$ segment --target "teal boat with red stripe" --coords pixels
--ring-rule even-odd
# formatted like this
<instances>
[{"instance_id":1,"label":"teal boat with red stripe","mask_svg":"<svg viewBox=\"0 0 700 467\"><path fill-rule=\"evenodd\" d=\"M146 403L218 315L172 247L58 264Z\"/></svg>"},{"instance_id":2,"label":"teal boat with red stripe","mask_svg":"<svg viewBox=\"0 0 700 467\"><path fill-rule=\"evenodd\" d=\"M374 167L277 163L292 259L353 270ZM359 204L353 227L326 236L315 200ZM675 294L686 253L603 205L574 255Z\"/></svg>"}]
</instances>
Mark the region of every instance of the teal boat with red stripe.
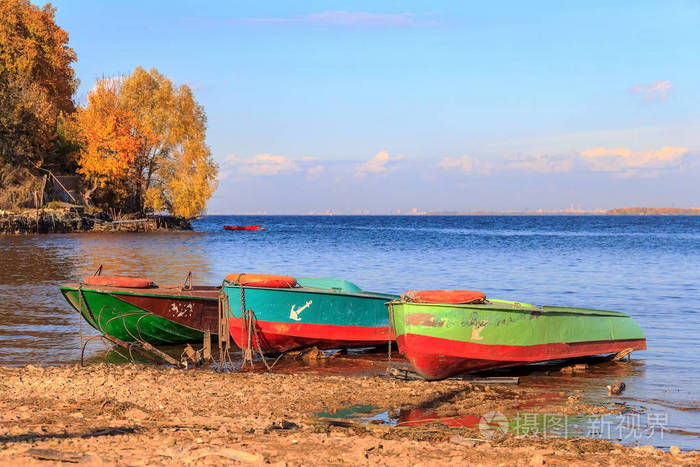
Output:
<instances>
[{"instance_id":1,"label":"teal boat with red stripe","mask_svg":"<svg viewBox=\"0 0 700 467\"><path fill-rule=\"evenodd\" d=\"M322 349L385 346L391 337L386 302L400 298L396 295L366 292L351 282L339 279L317 278L295 278L287 276L279 276L244 274L229 274L222 286L228 305L228 322L231 335L239 347L246 348L247 326L241 309L252 310L256 338L262 350L279 352L313 346Z\"/></svg>"},{"instance_id":2,"label":"teal boat with red stripe","mask_svg":"<svg viewBox=\"0 0 700 467\"><path fill-rule=\"evenodd\" d=\"M404 294L400 300L392 301L389 305L392 325L400 351L410 362L418 374L429 380L441 379L463 373L546 361L615 353L627 350L646 350L646 339L640 327L629 315L617 312L578 308L539 306L514 301L486 299L482 293L465 291L425 291ZM461 293L461 298L456 298L455 293Z\"/></svg>"}]
</instances>

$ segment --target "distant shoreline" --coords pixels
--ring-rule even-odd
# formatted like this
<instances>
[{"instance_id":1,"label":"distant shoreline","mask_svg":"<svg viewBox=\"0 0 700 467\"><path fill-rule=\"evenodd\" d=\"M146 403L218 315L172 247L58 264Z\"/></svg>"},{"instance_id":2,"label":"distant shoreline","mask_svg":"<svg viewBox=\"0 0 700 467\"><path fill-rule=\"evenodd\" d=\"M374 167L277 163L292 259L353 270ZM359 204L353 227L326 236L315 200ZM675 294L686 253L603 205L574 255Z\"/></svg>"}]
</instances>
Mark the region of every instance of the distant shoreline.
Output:
<instances>
[{"instance_id":1,"label":"distant shoreline","mask_svg":"<svg viewBox=\"0 0 700 467\"><path fill-rule=\"evenodd\" d=\"M618 208L602 211L495 211L440 211L396 213L301 213L290 214L270 213L261 212L257 213L206 214L206 216L316 216L322 217L345 216L403 216L407 217L416 216L541 216L545 217L550 216L691 216L700 215L700 208Z\"/></svg>"},{"instance_id":2,"label":"distant shoreline","mask_svg":"<svg viewBox=\"0 0 700 467\"><path fill-rule=\"evenodd\" d=\"M553 212L533 212L505 211L501 212L495 211L452 212L427 212L422 215L452 215L456 216L463 215L481 215L485 216L500 215L535 216L561 216L576 215L589 216L594 215L614 216L627 215L646 216L653 215L660 216L679 215L683 216L690 215L700 215L700 208L645 208L617 208L604 211L575 211Z\"/></svg>"}]
</instances>

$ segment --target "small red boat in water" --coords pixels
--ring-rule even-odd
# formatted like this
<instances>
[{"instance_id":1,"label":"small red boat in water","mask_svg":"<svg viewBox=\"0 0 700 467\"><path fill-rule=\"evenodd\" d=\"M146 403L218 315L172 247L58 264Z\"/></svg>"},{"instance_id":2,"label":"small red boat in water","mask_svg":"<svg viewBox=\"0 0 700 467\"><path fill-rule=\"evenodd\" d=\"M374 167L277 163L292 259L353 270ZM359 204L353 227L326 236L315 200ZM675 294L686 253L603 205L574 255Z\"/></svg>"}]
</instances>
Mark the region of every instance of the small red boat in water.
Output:
<instances>
[{"instance_id":1,"label":"small red boat in water","mask_svg":"<svg viewBox=\"0 0 700 467\"><path fill-rule=\"evenodd\" d=\"M226 230L237 230L254 231L258 230L260 227L260 225L240 226L225 225L222 227Z\"/></svg>"}]
</instances>

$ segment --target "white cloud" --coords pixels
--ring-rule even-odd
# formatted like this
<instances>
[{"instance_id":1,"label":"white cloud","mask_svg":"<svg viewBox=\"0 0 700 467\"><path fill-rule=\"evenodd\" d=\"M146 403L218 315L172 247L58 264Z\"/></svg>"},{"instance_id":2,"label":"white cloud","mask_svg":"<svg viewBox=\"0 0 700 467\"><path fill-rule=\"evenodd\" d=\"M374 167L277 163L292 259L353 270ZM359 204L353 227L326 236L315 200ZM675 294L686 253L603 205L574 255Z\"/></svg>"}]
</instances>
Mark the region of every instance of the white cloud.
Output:
<instances>
[{"instance_id":1,"label":"white cloud","mask_svg":"<svg viewBox=\"0 0 700 467\"><path fill-rule=\"evenodd\" d=\"M543 153L510 155L506 154L494 162L484 162L476 157L465 155L461 157L445 157L438 162L437 167L450 170L458 170L462 172L489 175L506 170L513 170L531 173L552 174L578 171L607 172L613 173L617 177L656 177L663 170L676 167L685 168L692 162L688 147L666 146L662 148L636 152L626 148L617 148L597 147L577 153L561 154L554 155Z\"/></svg>"},{"instance_id":2,"label":"white cloud","mask_svg":"<svg viewBox=\"0 0 700 467\"><path fill-rule=\"evenodd\" d=\"M461 158L451 157L445 157L438 162L437 166L446 169L453 169L457 168L467 173L476 173L489 174L494 164L487 162L481 162L478 158L467 155L463 155Z\"/></svg>"},{"instance_id":3,"label":"white cloud","mask_svg":"<svg viewBox=\"0 0 700 467\"><path fill-rule=\"evenodd\" d=\"M624 148L615 148L597 147L580 153L581 158L590 164L591 171L621 172L620 176L634 176L642 169L662 169L679 166L684 155L688 153L689 149L685 147L666 146L656 150L634 151Z\"/></svg>"},{"instance_id":4,"label":"white cloud","mask_svg":"<svg viewBox=\"0 0 700 467\"><path fill-rule=\"evenodd\" d=\"M459 174L474 174L489 176L512 172L547 174L598 172L608 173L615 177L654 177L671 168L686 170L693 164L700 163L700 153L692 153L687 146L666 146L659 149L636 151L626 148L601 146L578 152L551 154L545 153L505 154L496 160L488 161L466 154L459 157L444 157L437 162L414 160L409 163L411 167L421 168L423 176L439 177L448 172ZM360 162L345 160L325 160L314 157L290 157L283 155L260 154L250 157L238 157L230 154L221 165L220 180L225 179L233 174L257 177L297 174L303 175L307 181L317 180L322 176L331 179L353 169L357 177L386 174L403 166L404 155L391 155L386 151L380 151L375 156Z\"/></svg>"},{"instance_id":5,"label":"white cloud","mask_svg":"<svg viewBox=\"0 0 700 467\"><path fill-rule=\"evenodd\" d=\"M459 169L463 172L468 173L475 173L483 175L489 175L496 170L501 171L507 169L520 170L528 172L547 173L555 173L569 171L573 169L573 160L564 156L552 156L544 154L537 154L535 155L520 155L516 156L506 155L496 162L485 162L476 157L465 155L459 158L453 157L445 157L441 159L437 166L444 169Z\"/></svg>"},{"instance_id":6,"label":"white cloud","mask_svg":"<svg viewBox=\"0 0 700 467\"><path fill-rule=\"evenodd\" d=\"M652 101L656 99L667 100L668 92L674 88L669 80L660 81L660 80L650 84L639 84L632 86L629 90L634 93L639 94L643 94L645 100Z\"/></svg>"},{"instance_id":7,"label":"white cloud","mask_svg":"<svg viewBox=\"0 0 700 467\"><path fill-rule=\"evenodd\" d=\"M379 173L398 168L399 167L395 163L403 159L403 155L390 156L387 151L381 151L373 157L363 163L356 166L356 174L362 177L369 173Z\"/></svg>"},{"instance_id":8,"label":"white cloud","mask_svg":"<svg viewBox=\"0 0 700 467\"><path fill-rule=\"evenodd\" d=\"M299 172L305 172L307 180L317 179L324 170L324 166L318 163L318 159L306 156L299 158L295 158L282 155L275 155L263 153L250 157L239 157L232 154L224 158L219 177L220 180L227 179L234 171L241 175L256 176L276 176Z\"/></svg>"},{"instance_id":9,"label":"white cloud","mask_svg":"<svg viewBox=\"0 0 700 467\"><path fill-rule=\"evenodd\" d=\"M571 171L573 168L573 161L570 157L564 156L555 156L544 154L536 154L532 156L523 156L509 157L510 161L506 164L506 168L539 173L558 173Z\"/></svg>"},{"instance_id":10,"label":"white cloud","mask_svg":"<svg viewBox=\"0 0 700 467\"><path fill-rule=\"evenodd\" d=\"M296 160L283 155L258 154L249 158L242 158L231 155L227 156L225 160L229 164L237 166L239 173L248 175L259 176L271 176L299 170L298 165Z\"/></svg>"}]
</instances>

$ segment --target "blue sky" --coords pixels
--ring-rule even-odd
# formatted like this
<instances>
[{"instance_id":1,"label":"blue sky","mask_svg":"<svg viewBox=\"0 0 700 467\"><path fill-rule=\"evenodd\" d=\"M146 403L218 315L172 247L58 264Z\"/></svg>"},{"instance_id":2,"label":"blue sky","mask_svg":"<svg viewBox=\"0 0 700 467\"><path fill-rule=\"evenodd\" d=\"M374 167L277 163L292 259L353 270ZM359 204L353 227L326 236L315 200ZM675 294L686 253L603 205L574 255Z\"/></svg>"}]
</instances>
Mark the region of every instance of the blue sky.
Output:
<instances>
[{"instance_id":1,"label":"blue sky","mask_svg":"<svg viewBox=\"0 0 700 467\"><path fill-rule=\"evenodd\" d=\"M629 2L332 2L59 1L54 2L58 24L68 31L79 61L74 65L81 84L77 98L83 100L98 77L130 73L135 66L154 67L175 81L192 86L209 119L208 141L220 166L219 189L207 205L210 213L388 212L416 210L439 211L560 209L579 204L585 209L627 206L700 206L700 142L700 1Z\"/></svg>"}]
</instances>

